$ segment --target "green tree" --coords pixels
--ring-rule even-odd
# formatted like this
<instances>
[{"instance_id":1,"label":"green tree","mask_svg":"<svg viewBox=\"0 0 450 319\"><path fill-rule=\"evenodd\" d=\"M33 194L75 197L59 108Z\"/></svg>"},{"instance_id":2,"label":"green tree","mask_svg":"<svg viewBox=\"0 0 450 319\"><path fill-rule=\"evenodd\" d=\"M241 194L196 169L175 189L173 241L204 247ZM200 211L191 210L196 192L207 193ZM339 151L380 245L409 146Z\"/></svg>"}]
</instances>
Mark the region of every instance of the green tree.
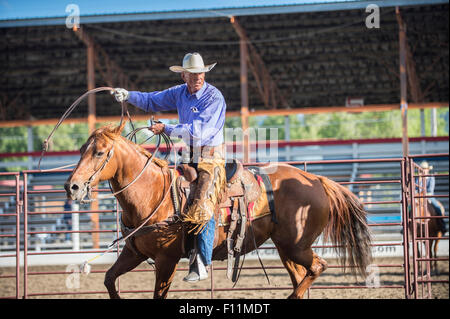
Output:
<instances>
[{"instance_id":1,"label":"green tree","mask_svg":"<svg viewBox=\"0 0 450 319\"><path fill-rule=\"evenodd\" d=\"M0 136L1 134L0 142L0 153L21 152L27 152L27 144L26 139L27 131L25 127L10 127L12 128L6 127L8 128L0 128Z\"/></svg>"},{"instance_id":2,"label":"green tree","mask_svg":"<svg viewBox=\"0 0 450 319\"><path fill-rule=\"evenodd\" d=\"M59 126L53 135L49 142L49 150L54 151L77 150L84 144L89 136L87 123L78 123L76 124L63 124ZM35 151L42 149L42 144L49 135L54 128L54 125L43 125L39 126L33 127L33 147Z\"/></svg>"},{"instance_id":3,"label":"green tree","mask_svg":"<svg viewBox=\"0 0 450 319\"><path fill-rule=\"evenodd\" d=\"M345 112L310 114L289 115L290 127L290 140L311 140L327 138L344 139L379 138L402 137L402 123L400 110L393 111L352 113ZM63 124L57 129L50 142L50 150L56 151L67 150L78 150L89 137L87 123ZM27 127L9 127L0 129L0 153L27 152ZM250 116L249 121L249 126L255 128L278 128L278 139L285 140L285 116ZM54 127L53 125L33 126L33 150L39 152L42 148L42 144ZM413 137L421 136L421 118L419 109L410 109L408 113L408 136ZM448 124L449 108L437 108L437 136L448 136ZM225 128L241 128L241 117L226 118ZM426 136L431 136L431 109L424 110ZM148 121L134 122L135 127L148 126ZM143 135L137 141L142 142L148 137ZM167 123L177 123L177 120L168 120ZM108 123L97 123L98 128ZM267 130L266 139L270 138L269 131ZM125 134L131 130L127 125Z\"/></svg>"}]
</instances>

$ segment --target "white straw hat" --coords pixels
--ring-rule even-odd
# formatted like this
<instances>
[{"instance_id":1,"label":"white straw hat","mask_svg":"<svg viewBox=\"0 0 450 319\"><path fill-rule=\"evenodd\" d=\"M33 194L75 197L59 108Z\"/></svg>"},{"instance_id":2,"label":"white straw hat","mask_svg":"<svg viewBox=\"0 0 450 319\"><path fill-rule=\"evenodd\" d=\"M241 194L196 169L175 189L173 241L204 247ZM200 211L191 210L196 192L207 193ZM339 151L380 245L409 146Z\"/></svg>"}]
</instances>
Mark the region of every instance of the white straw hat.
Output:
<instances>
[{"instance_id":1,"label":"white straw hat","mask_svg":"<svg viewBox=\"0 0 450 319\"><path fill-rule=\"evenodd\" d=\"M171 66L169 69L174 72L178 73L185 72L196 73L200 73L209 72L217 63L210 64L205 66L203 60L203 59L199 53L195 52L196 53L188 53L184 56L182 66Z\"/></svg>"},{"instance_id":2,"label":"white straw hat","mask_svg":"<svg viewBox=\"0 0 450 319\"><path fill-rule=\"evenodd\" d=\"M431 167L427 161L422 161L420 165L423 169L431 169L429 170L433 169L433 167L432 165Z\"/></svg>"}]
</instances>

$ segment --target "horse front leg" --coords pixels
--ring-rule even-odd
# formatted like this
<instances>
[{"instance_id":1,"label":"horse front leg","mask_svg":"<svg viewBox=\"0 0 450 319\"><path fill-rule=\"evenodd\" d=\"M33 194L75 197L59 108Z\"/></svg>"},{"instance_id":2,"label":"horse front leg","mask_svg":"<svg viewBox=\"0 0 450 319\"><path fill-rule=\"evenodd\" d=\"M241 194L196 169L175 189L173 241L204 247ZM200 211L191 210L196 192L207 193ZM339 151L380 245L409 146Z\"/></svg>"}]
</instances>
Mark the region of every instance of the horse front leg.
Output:
<instances>
[{"instance_id":1,"label":"horse front leg","mask_svg":"<svg viewBox=\"0 0 450 319\"><path fill-rule=\"evenodd\" d=\"M106 273L104 283L108 291L109 295L111 299L121 299L116 289L115 282L118 277L136 268L139 264L145 260L145 258L141 256L137 256L134 252L125 245L121 253L116 261L110 269Z\"/></svg>"},{"instance_id":2,"label":"horse front leg","mask_svg":"<svg viewBox=\"0 0 450 319\"><path fill-rule=\"evenodd\" d=\"M172 257L162 255L158 255L155 260L155 274L156 278L155 283L154 299L166 299L169 289L174 277L179 259L175 259Z\"/></svg>"}]
</instances>

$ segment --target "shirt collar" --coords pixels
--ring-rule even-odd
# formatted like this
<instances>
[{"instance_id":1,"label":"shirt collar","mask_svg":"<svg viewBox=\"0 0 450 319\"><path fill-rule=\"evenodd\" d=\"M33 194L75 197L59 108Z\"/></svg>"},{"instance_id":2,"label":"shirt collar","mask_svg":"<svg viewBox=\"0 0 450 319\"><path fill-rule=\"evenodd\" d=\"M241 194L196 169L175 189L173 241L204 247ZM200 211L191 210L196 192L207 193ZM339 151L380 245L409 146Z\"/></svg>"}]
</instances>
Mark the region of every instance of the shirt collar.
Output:
<instances>
[{"instance_id":1,"label":"shirt collar","mask_svg":"<svg viewBox=\"0 0 450 319\"><path fill-rule=\"evenodd\" d=\"M186 95L189 97L193 95L198 99L200 99L200 98L203 94L206 89L207 83L206 81L205 81L201 89L195 93L194 94L190 94L190 93L187 87L187 84L185 84L186 88Z\"/></svg>"}]
</instances>

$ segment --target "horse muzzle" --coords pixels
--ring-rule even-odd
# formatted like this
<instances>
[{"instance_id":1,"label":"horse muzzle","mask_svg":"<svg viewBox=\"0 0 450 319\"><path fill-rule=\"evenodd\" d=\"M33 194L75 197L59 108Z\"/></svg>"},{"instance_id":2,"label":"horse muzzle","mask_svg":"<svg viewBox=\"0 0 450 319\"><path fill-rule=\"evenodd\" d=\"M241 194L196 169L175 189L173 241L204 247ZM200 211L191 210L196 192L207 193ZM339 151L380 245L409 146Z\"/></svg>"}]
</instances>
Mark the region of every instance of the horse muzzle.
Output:
<instances>
[{"instance_id":1,"label":"horse muzzle","mask_svg":"<svg viewBox=\"0 0 450 319\"><path fill-rule=\"evenodd\" d=\"M86 184L85 184L78 182L67 182L63 185L66 191L67 197L72 199L73 200L81 201L89 194L89 190Z\"/></svg>"}]
</instances>

